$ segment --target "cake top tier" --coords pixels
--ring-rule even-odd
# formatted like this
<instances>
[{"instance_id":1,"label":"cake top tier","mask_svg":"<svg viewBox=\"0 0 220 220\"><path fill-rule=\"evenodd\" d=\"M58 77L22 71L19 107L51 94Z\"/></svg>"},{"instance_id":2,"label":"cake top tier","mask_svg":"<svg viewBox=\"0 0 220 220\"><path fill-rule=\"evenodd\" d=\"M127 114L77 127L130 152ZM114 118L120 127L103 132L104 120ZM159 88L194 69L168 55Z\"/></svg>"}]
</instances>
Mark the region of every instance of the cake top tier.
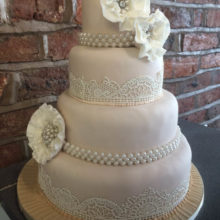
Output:
<instances>
[{"instance_id":1,"label":"cake top tier","mask_svg":"<svg viewBox=\"0 0 220 220\"><path fill-rule=\"evenodd\" d=\"M130 16L134 17L137 14L145 16L150 14L150 0L82 0L83 16L83 31L93 33L118 33L120 29L118 23L119 22ZM136 14L130 11L136 9Z\"/></svg>"},{"instance_id":2,"label":"cake top tier","mask_svg":"<svg viewBox=\"0 0 220 220\"><path fill-rule=\"evenodd\" d=\"M168 20L163 13L158 10L151 14L150 11L150 0L83 0L83 32L80 36L80 44L84 46L103 47L136 47L140 48L139 58L147 57L150 62L164 55L165 51L163 46L170 32L170 25ZM127 33L120 33L125 32Z\"/></svg>"}]
</instances>

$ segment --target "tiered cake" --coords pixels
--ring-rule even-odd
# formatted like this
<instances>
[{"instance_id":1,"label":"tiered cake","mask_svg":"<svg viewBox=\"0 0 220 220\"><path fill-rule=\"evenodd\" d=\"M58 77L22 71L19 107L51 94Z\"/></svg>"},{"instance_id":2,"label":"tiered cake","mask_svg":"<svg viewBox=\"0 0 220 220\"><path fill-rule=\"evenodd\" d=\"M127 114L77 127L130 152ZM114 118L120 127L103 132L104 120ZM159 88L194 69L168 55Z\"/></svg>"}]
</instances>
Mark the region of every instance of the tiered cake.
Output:
<instances>
[{"instance_id":1,"label":"tiered cake","mask_svg":"<svg viewBox=\"0 0 220 220\"><path fill-rule=\"evenodd\" d=\"M58 98L58 111L45 104L34 114L28 127L27 133L33 152L33 157L39 162L39 169L38 180L40 188L49 201L62 211L80 219L89 220L136 220L149 219L165 215L170 212L182 202L188 191L190 179L191 163L191 153L190 146L177 125L178 115L178 106L176 98L169 92L162 89L164 68L163 61L163 55L165 51L162 47L169 33L169 22L160 11L150 14L150 2L145 0L83 0L83 30L79 37L80 45L73 48L70 53L69 60L69 71L70 87Z\"/></svg>"}]
</instances>

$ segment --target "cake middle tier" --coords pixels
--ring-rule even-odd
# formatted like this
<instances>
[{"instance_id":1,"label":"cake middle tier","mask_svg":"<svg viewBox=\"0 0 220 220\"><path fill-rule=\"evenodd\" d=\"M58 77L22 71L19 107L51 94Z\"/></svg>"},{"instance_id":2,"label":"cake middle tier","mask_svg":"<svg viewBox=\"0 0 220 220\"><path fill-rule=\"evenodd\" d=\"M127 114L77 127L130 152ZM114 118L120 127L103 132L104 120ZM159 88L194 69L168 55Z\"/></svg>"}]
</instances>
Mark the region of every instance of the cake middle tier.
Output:
<instances>
[{"instance_id":1,"label":"cake middle tier","mask_svg":"<svg viewBox=\"0 0 220 220\"><path fill-rule=\"evenodd\" d=\"M159 100L147 104L141 105L123 107L115 106L94 105L81 102L69 96L67 91L60 96L58 100L58 109L64 118L66 126L66 133L67 141L72 144L87 149L99 152L110 153L124 153L145 151L166 144L175 138L177 129L178 111L178 106L176 98L168 91L164 90L163 95Z\"/></svg>"},{"instance_id":2,"label":"cake middle tier","mask_svg":"<svg viewBox=\"0 0 220 220\"><path fill-rule=\"evenodd\" d=\"M69 61L70 59L69 70L70 86L69 91L70 95L86 102L99 104L122 105L131 105L143 103L148 103L156 100L162 95L163 75L163 59L162 57L153 62L149 62L145 59L137 60L138 52L137 48L92 48L79 46L73 48L71 51Z\"/></svg>"},{"instance_id":3,"label":"cake middle tier","mask_svg":"<svg viewBox=\"0 0 220 220\"><path fill-rule=\"evenodd\" d=\"M76 46L72 48L69 57L69 67L70 75L73 75L77 78L83 76L87 80L91 80L102 81L106 77L119 83L124 83L124 82L133 78L144 76L148 76L153 79L157 79L157 72L163 72L164 68L163 57L159 58L153 62L150 62L145 59L138 59L139 48L96 48L80 46Z\"/></svg>"}]
</instances>

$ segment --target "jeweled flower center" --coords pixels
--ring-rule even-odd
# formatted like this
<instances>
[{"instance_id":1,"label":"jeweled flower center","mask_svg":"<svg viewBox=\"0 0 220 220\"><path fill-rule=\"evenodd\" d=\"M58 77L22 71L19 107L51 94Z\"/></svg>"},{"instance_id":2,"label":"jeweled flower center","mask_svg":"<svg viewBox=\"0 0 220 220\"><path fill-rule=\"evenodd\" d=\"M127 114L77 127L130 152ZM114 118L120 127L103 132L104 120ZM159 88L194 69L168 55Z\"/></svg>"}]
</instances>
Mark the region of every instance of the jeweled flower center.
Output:
<instances>
[{"instance_id":1,"label":"jeweled flower center","mask_svg":"<svg viewBox=\"0 0 220 220\"><path fill-rule=\"evenodd\" d=\"M148 24L142 27L143 28L143 32L146 34L146 38L151 38L152 37L153 27L152 25Z\"/></svg>"},{"instance_id":2,"label":"jeweled flower center","mask_svg":"<svg viewBox=\"0 0 220 220\"><path fill-rule=\"evenodd\" d=\"M118 2L120 9L121 7L122 12L129 10L128 9L128 4L129 0L115 0Z\"/></svg>"},{"instance_id":3,"label":"jeweled flower center","mask_svg":"<svg viewBox=\"0 0 220 220\"><path fill-rule=\"evenodd\" d=\"M126 6L126 5L125 1L120 1L119 4L120 7L124 9Z\"/></svg>"},{"instance_id":4,"label":"jeweled flower center","mask_svg":"<svg viewBox=\"0 0 220 220\"><path fill-rule=\"evenodd\" d=\"M42 135L43 142L44 142L46 146L50 146L49 145L57 136L59 132L58 127L50 123L48 124L47 124L43 130Z\"/></svg>"}]
</instances>

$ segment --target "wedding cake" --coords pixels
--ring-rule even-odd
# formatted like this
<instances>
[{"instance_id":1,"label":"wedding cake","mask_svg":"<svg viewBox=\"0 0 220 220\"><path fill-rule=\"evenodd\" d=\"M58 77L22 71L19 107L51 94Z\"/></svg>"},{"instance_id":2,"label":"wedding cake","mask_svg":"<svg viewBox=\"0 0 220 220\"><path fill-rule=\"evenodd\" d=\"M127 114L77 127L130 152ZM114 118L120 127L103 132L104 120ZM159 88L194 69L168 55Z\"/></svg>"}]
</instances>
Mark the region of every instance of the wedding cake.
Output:
<instances>
[{"instance_id":1,"label":"wedding cake","mask_svg":"<svg viewBox=\"0 0 220 220\"><path fill-rule=\"evenodd\" d=\"M176 98L169 92L162 88L164 68L163 57L165 52L163 46L170 32L169 20L158 10L150 13L150 0L83 0L83 27L79 37L79 46L72 48L69 57L69 72L70 88L58 97L57 110L50 105L44 104L33 114L27 129L29 144L33 151L33 157L38 163L38 174L37 183L42 193L51 205L64 214L63 220L72 217L76 219L91 220L143 220L166 216L183 202L189 190L191 169L191 149L186 139L178 126L178 104Z\"/></svg>"}]
</instances>

